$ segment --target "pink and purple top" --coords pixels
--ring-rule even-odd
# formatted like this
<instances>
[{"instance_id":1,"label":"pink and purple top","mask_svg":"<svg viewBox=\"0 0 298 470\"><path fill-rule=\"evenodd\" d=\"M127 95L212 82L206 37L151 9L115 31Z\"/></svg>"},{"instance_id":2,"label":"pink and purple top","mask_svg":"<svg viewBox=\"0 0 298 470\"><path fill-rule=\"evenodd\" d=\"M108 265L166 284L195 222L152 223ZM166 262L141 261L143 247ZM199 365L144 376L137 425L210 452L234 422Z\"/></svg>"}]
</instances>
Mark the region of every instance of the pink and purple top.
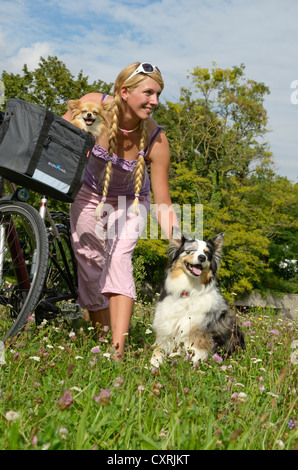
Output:
<instances>
[{"instance_id":1,"label":"pink and purple top","mask_svg":"<svg viewBox=\"0 0 298 470\"><path fill-rule=\"evenodd\" d=\"M137 159L130 161L120 158L114 153L112 159L109 155L108 151L98 144L93 147L85 174L84 183L100 195L103 190L105 172L105 168L108 161L112 160L112 175L108 190L107 196L110 197L125 196L134 197L134 180L133 173L137 164ZM150 183L148 173L145 166L142 185L140 192L140 196L147 196L150 192ZM144 158L148 154L151 146L157 136L162 129L162 126L156 126L151 133L148 144L144 152ZM103 95L102 101L104 101L106 95ZM146 166L150 163L146 160Z\"/></svg>"}]
</instances>

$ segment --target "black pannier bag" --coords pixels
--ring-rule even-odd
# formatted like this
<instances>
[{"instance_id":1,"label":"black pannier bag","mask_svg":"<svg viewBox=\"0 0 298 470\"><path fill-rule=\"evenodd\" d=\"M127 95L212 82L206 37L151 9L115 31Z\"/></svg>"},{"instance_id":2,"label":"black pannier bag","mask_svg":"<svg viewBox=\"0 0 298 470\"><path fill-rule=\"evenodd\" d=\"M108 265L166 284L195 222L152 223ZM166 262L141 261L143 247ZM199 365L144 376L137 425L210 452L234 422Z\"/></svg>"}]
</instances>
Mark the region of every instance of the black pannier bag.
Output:
<instances>
[{"instance_id":1,"label":"black pannier bag","mask_svg":"<svg viewBox=\"0 0 298 470\"><path fill-rule=\"evenodd\" d=\"M71 124L59 116L34 104L18 99L8 99L4 118L0 130L0 175L6 179L17 184L47 196L61 201L72 202L82 185L90 151L93 147L95 142L91 135Z\"/></svg>"}]
</instances>

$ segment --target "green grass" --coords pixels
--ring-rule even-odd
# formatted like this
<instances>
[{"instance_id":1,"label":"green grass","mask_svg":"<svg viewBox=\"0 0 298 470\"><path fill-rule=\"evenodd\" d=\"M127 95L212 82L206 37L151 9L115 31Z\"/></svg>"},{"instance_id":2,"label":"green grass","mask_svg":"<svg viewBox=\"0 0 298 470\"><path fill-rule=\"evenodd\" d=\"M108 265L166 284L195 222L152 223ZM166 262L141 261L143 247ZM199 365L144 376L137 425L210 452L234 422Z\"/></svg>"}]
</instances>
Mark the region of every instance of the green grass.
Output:
<instances>
[{"instance_id":1,"label":"green grass","mask_svg":"<svg viewBox=\"0 0 298 470\"><path fill-rule=\"evenodd\" d=\"M159 370L151 367L150 360L154 338L151 327L152 306L138 303L135 308L131 331L127 340L126 359L118 364L107 358L111 334L103 332L99 341L89 323L81 322L73 337L71 333L72 326L69 322L60 320L53 325L36 326L29 322L29 329L16 338L5 351L6 364L0 365L0 449L60 449L139 450L254 449L298 449L297 363L293 341L297 339L297 324L267 311L258 310L239 315L246 335L247 349L219 363L212 359L196 368L184 357L167 359Z\"/></svg>"}]
</instances>

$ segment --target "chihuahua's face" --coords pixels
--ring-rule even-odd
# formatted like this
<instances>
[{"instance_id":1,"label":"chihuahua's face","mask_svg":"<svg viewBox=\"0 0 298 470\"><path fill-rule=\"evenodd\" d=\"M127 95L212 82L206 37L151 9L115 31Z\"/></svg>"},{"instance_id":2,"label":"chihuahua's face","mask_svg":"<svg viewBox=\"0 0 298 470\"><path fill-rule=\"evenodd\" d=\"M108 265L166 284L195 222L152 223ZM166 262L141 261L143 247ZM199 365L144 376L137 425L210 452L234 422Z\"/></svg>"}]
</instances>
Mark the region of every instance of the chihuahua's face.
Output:
<instances>
[{"instance_id":1,"label":"chihuahua's face","mask_svg":"<svg viewBox=\"0 0 298 470\"><path fill-rule=\"evenodd\" d=\"M98 135L106 120L105 113L105 108L104 104L100 103L100 104L90 101L86 102L82 102L79 100L70 100L68 103L68 108L71 114L71 118L70 122L85 130L94 134Z\"/></svg>"}]
</instances>

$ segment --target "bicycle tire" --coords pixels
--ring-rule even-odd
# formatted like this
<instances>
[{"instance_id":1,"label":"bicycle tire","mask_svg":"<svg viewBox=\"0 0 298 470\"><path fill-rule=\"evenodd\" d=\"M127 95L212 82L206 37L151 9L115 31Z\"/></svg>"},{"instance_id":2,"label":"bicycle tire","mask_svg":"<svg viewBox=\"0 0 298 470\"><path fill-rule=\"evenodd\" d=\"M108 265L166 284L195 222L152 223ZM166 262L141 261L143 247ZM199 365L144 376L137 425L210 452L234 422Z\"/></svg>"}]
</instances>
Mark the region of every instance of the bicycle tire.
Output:
<instances>
[{"instance_id":1,"label":"bicycle tire","mask_svg":"<svg viewBox=\"0 0 298 470\"><path fill-rule=\"evenodd\" d=\"M27 322L29 315L33 313L39 301L47 270L48 252L48 239L46 227L37 210L28 204L16 201L2 201L0 205L0 228L1 232L0 245L0 291L1 317L0 327L1 331L1 338L3 342L19 333L24 327ZM24 270L20 276L20 268ZM18 252L16 257L14 251Z\"/></svg>"}]
</instances>

